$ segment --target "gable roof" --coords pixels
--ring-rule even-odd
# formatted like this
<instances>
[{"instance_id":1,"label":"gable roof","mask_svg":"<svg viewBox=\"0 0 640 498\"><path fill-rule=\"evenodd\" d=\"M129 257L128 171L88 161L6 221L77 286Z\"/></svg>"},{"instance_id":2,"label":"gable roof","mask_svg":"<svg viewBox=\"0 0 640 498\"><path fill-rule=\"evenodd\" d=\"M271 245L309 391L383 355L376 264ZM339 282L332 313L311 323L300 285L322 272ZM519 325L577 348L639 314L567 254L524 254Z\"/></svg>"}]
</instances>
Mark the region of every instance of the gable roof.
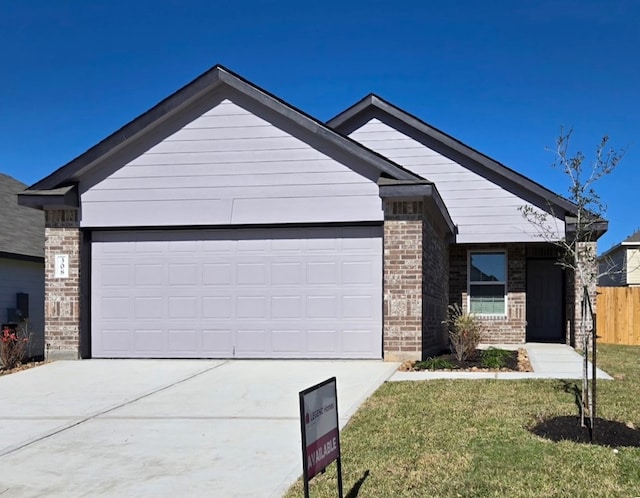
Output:
<instances>
[{"instance_id":1,"label":"gable roof","mask_svg":"<svg viewBox=\"0 0 640 498\"><path fill-rule=\"evenodd\" d=\"M619 250L626 250L628 245L631 249L632 247L640 245L640 229L637 229L634 233L622 241L614 245L610 248L601 254L598 258L600 260L611 256L615 252Z\"/></svg>"},{"instance_id":2,"label":"gable roof","mask_svg":"<svg viewBox=\"0 0 640 498\"><path fill-rule=\"evenodd\" d=\"M328 121L327 125L346 135L357 129L373 118L377 118L428 147L472 169L486 178L521 197L529 199L543 208L550 204L555 215L563 219L576 213L576 206L568 200L491 158L468 146L460 141L388 102L373 93L369 95Z\"/></svg>"},{"instance_id":3,"label":"gable roof","mask_svg":"<svg viewBox=\"0 0 640 498\"><path fill-rule=\"evenodd\" d=\"M0 257L20 257L44 259L44 240L45 236L44 221L44 213L18 205L17 194L26 188L25 184L7 175L0 173Z\"/></svg>"},{"instance_id":4,"label":"gable roof","mask_svg":"<svg viewBox=\"0 0 640 498\"><path fill-rule=\"evenodd\" d=\"M246 80L221 65L217 65L192 81L79 156L30 187L26 193L37 194L44 190L49 190L73 184L88 171L97 166L115 152L142 135L151 131L156 125L169 119L188 106L195 105L205 100L206 96L223 86L231 88L250 98L344 151L377 167L382 173L399 180L413 180L424 183L424 179L381 155L338 133L323 123Z\"/></svg>"},{"instance_id":5,"label":"gable roof","mask_svg":"<svg viewBox=\"0 0 640 498\"><path fill-rule=\"evenodd\" d=\"M427 185L431 188L420 190L435 208L440 219L451 233L455 233L455 226L434 184L376 152L345 136L316 119L220 65L216 65L79 156L36 183L20 194L18 200L20 204L39 209L46 207L79 207L79 198L76 185L82 177L102 165L115 154L142 137L152 133L158 127L186 109L201 108L204 113L210 108L207 99L220 88L229 88L266 108L279 117L310 133L347 156L365 162L378 170L381 177L419 186Z\"/></svg>"}]
</instances>

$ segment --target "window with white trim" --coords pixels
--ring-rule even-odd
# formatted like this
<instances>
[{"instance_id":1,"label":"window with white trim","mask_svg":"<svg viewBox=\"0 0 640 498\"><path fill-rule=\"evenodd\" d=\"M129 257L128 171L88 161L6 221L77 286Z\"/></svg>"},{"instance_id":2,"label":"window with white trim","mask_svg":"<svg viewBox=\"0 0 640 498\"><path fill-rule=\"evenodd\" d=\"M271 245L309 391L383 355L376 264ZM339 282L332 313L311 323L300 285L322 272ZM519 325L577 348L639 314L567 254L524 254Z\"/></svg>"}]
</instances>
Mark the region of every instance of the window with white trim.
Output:
<instances>
[{"instance_id":1,"label":"window with white trim","mask_svg":"<svg viewBox=\"0 0 640 498\"><path fill-rule=\"evenodd\" d=\"M507 261L506 252L502 251L471 251L469 255L468 278L468 303L470 312L480 315L506 315L506 295Z\"/></svg>"}]
</instances>

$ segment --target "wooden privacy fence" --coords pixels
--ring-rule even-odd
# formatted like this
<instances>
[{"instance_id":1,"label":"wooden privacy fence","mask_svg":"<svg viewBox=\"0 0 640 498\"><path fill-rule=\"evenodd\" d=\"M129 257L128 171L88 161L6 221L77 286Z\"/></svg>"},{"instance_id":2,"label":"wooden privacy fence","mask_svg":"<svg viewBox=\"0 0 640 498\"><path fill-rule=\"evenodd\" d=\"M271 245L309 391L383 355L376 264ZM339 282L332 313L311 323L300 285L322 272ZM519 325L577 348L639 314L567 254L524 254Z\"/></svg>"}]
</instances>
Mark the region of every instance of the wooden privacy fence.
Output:
<instances>
[{"instance_id":1,"label":"wooden privacy fence","mask_svg":"<svg viewBox=\"0 0 640 498\"><path fill-rule=\"evenodd\" d=\"M596 314L598 342L605 343L631 345L640 345L640 287L597 287L597 294Z\"/></svg>"}]
</instances>

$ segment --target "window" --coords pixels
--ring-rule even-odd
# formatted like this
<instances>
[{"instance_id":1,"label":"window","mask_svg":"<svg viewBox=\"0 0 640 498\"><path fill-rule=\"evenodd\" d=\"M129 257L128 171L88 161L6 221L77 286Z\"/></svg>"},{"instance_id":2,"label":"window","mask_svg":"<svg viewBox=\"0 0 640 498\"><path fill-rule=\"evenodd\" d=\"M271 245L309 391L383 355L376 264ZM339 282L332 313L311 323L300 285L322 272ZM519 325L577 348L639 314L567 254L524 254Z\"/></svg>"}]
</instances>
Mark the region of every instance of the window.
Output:
<instances>
[{"instance_id":1,"label":"window","mask_svg":"<svg viewBox=\"0 0 640 498\"><path fill-rule=\"evenodd\" d=\"M506 315L506 252L470 252L469 257L468 285L469 311L482 315Z\"/></svg>"}]
</instances>

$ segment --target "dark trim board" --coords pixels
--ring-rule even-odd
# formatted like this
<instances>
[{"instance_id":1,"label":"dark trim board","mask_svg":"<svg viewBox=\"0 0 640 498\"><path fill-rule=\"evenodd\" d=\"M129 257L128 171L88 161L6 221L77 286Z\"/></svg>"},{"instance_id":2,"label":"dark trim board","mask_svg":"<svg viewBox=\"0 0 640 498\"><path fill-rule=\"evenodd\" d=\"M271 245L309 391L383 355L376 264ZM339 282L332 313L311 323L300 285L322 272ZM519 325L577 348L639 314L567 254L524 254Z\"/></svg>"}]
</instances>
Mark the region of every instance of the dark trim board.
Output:
<instances>
[{"instance_id":1,"label":"dark trim board","mask_svg":"<svg viewBox=\"0 0 640 498\"><path fill-rule=\"evenodd\" d=\"M79 347L80 358L85 359L91 358L91 323L92 285L91 250L92 232L89 230L81 230L80 267L81 267L80 278L80 331L79 335L80 349Z\"/></svg>"},{"instance_id":2,"label":"dark trim board","mask_svg":"<svg viewBox=\"0 0 640 498\"><path fill-rule=\"evenodd\" d=\"M31 262L44 264L44 257L31 256L6 252L0 252L0 259L5 259L19 261Z\"/></svg>"},{"instance_id":3,"label":"dark trim board","mask_svg":"<svg viewBox=\"0 0 640 498\"><path fill-rule=\"evenodd\" d=\"M360 227L370 227L383 226L383 220L379 221L343 222L331 222L295 223L259 224L216 225L186 225L132 226L104 227L83 227L81 230L106 232L139 231L187 231L210 230L231 230L270 229L323 228Z\"/></svg>"}]
</instances>

